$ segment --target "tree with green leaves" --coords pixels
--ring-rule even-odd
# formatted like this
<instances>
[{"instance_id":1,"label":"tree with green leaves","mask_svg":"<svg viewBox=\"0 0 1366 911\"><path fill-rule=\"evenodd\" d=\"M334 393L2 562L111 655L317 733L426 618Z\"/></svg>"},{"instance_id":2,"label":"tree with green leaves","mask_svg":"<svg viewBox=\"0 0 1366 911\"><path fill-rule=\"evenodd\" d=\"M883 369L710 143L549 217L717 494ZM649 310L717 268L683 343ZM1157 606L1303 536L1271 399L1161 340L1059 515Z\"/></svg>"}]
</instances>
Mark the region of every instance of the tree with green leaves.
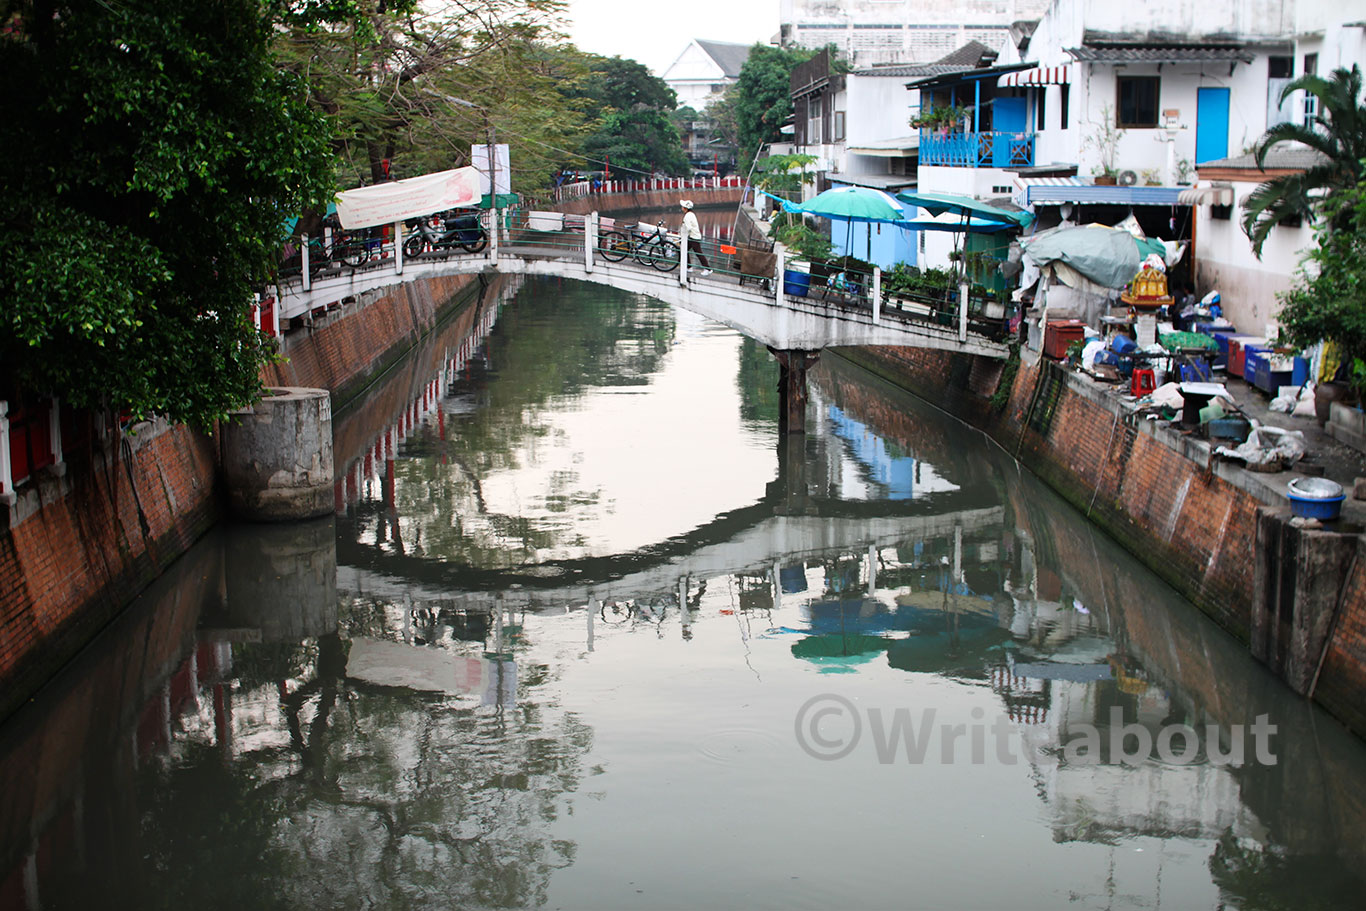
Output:
<instances>
[{"instance_id":1,"label":"tree with green leaves","mask_svg":"<svg viewBox=\"0 0 1366 911\"><path fill-rule=\"evenodd\" d=\"M286 219L306 205L325 203L333 189L327 121L305 104L305 87L292 73L279 69L267 49L282 14L316 22L320 3L287 7L255 0L217 0L200 5L164 0L33 0L7 6L0 38L0 190L5 203L0 212L0 294L6 302L0 324L0 396L55 396L72 406L155 414L203 426L260 396L260 365L271 355L270 342L252 327L252 295L271 275Z\"/></svg>"},{"instance_id":2,"label":"tree with green leaves","mask_svg":"<svg viewBox=\"0 0 1366 911\"><path fill-rule=\"evenodd\" d=\"M1307 268L1302 268L1297 286L1282 296L1282 308L1277 318L1287 342L1303 349L1324 339L1335 344L1343 361L1349 368L1352 383L1360 394L1366 395L1366 176L1362 176L1351 188L1337 192L1324 202L1323 219L1316 233L1316 245L1306 257Z\"/></svg>"},{"instance_id":3,"label":"tree with green leaves","mask_svg":"<svg viewBox=\"0 0 1366 911\"><path fill-rule=\"evenodd\" d=\"M1338 191L1354 187L1362 176L1366 157L1366 105L1362 104L1363 77L1360 68L1355 63L1351 69L1338 68L1327 79L1314 75L1302 76L1285 86L1280 99L1282 103L1295 92L1303 91L1318 99L1313 118L1304 124L1284 123L1273 126L1264 133L1253 151L1258 165L1262 167L1270 150L1284 143L1298 143L1322 154L1320 162L1300 172L1272 178L1260 186L1243 201L1243 229L1252 243L1254 253L1260 258L1263 245L1272 227L1284 218L1296 216L1308 219L1320 214L1319 208ZM1347 220L1351 213L1335 207L1335 218Z\"/></svg>"},{"instance_id":4,"label":"tree with green leaves","mask_svg":"<svg viewBox=\"0 0 1366 911\"><path fill-rule=\"evenodd\" d=\"M552 168L543 151L577 133L580 121L561 101L544 47L561 39L556 19L564 8L564 0L476 0L427 8L412 0L342 0L346 14L329 23L297 23L280 33L276 48L285 65L307 81L313 105L333 118L340 179L344 185L419 174L467 164L471 144L485 144L490 126L504 125L514 150L514 169L548 175ZM516 142L525 128L532 142Z\"/></svg>"},{"instance_id":5,"label":"tree with green leaves","mask_svg":"<svg viewBox=\"0 0 1366 911\"><path fill-rule=\"evenodd\" d=\"M578 77L564 82L562 88L565 95L582 113L587 123L587 132L582 141L582 153L594 164L609 161L613 171L631 172L626 176L639 177L658 171L670 174L687 174L689 167L673 117L676 104L676 93L638 61L583 53L571 48L561 52L571 57L580 69Z\"/></svg>"},{"instance_id":6,"label":"tree with green leaves","mask_svg":"<svg viewBox=\"0 0 1366 911\"><path fill-rule=\"evenodd\" d=\"M721 126L723 134L732 133L742 161L749 162L764 143L780 140L780 128L793 114L790 85L792 70L816 55L817 51L803 48L780 48L762 44L755 44L741 70L736 83L727 90L724 101L714 105L708 110Z\"/></svg>"}]
</instances>

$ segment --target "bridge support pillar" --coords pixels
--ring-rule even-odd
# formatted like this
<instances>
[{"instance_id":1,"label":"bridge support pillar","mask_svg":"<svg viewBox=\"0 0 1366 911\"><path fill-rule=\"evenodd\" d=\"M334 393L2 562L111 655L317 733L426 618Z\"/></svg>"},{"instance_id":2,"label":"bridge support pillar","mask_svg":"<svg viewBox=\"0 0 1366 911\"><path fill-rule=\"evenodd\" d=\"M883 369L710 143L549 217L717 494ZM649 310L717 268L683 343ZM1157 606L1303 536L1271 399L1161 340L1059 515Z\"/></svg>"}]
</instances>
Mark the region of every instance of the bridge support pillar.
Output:
<instances>
[{"instance_id":1,"label":"bridge support pillar","mask_svg":"<svg viewBox=\"0 0 1366 911\"><path fill-rule=\"evenodd\" d=\"M818 361L820 352L800 349L779 350L769 348L780 365L779 391L780 399L779 421L781 434L800 434L805 432L805 409L807 401L807 389L806 378L807 370Z\"/></svg>"},{"instance_id":2,"label":"bridge support pillar","mask_svg":"<svg viewBox=\"0 0 1366 911\"><path fill-rule=\"evenodd\" d=\"M331 400L327 390L290 387L270 389L259 404L234 413L234 420L224 423L222 450L223 469L231 511L240 518L255 521L289 521L325 516L334 510Z\"/></svg>"}]
</instances>

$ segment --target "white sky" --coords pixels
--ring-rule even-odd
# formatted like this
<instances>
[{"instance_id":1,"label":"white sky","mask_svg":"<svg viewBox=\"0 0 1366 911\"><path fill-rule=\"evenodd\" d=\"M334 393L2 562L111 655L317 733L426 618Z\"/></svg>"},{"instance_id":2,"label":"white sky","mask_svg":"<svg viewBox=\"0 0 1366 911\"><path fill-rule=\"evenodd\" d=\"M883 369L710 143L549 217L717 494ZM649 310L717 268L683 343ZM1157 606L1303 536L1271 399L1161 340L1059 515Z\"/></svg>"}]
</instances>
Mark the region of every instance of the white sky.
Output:
<instances>
[{"instance_id":1,"label":"white sky","mask_svg":"<svg viewBox=\"0 0 1366 911\"><path fill-rule=\"evenodd\" d=\"M632 6L617 0L568 0L569 37L582 50L609 56L618 55L640 61L658 75L673 62L693 38L749 44L759 41L767 42L778 30L779 0L676 0Z\"/></svg>"}]
</instances>

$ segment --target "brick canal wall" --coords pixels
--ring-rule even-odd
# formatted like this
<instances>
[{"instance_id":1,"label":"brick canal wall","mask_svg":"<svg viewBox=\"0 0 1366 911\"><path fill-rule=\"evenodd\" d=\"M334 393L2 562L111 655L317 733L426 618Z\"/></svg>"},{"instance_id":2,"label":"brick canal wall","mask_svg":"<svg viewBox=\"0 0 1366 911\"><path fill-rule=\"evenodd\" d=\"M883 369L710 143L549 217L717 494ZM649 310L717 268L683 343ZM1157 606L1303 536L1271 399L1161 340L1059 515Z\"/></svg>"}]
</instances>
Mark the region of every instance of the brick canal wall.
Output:
<instances>
[{"instance_id":1,"label":"brick canal wall","mask_svg":"<svg viewBox=\"0 0 1366 911\"><path fill-rule=\"evenodd\" d=\"M265 367L262 376L267 385L324 388L332 391L334 412L348 403L375 378L405 356L454 305L466 303L483 285L479 275L461 275L432 278L395 286L345 302L313 321L313 325L285 336L283 363Z\"/></svg>"},{"instance_id":2,"label":"brick canal wall","mask_svg":"<svg viewBox=\"0 0 1366 911\"><path fill-rule=\"evenodd\" d=\"M1293 549L1279 552L1267 538L1265 523L1285 522L1284 497L1260 476L1208 458L1208 446L1153 422L1132 419L1103 389L1056 364L1026 352L1008 391L991 401L1003 368L971 355L909 348L839 349L838 354L985 431L1007 451L1241 642L1297 691L1311 695L1359 735L1366 736L1366 553L1347 569L1342 535L1286 533Z\"/></svg>"},{"instance_id":3,"label":"brick canal wall","mask_svg":"<svg viewBox=\"0 0 1366 911\"><path fill-rule=\"evenodd\" d=\"M0 719L14 710L222 516L216 489L217 471L214 441L183 426L143 424L122 445L94 451L87 460L69 462L62 476L51 475L19 490L17 502L0 513L7 526L0 535Z\"/></svg>"},{"instance_id":4,"label":"brick canal wall","mask_svg":"<svg viewBox=\"0 0 1366 911\"><path fill-rule=\"evenodd\" d=\"M19 489L14 505L0 505L0 720L16 709L224 515L216 440L185 427L154 423L141 425L116 448L95 448L86 459L68 461L61 475L50 472ZM336 409L346 405L443 322L477 300L485 283L479 276L458 276L405 284L344 304L284 340L285 361L263 369L265 384L310 386L332 390Z\"/></svg>"}]
</instances>

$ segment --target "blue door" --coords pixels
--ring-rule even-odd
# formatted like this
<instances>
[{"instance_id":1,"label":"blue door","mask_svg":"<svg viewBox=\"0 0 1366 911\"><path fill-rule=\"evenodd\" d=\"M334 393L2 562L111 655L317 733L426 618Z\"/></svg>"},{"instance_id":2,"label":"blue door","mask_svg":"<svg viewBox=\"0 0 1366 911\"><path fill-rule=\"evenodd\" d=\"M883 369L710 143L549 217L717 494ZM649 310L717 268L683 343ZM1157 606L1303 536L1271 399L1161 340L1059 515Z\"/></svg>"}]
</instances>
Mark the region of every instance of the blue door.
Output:
<instances>
[{"instance_id":1,"label":"blue door","mask_svg":"<svg viewBox=\"0 0 1366 911\"><path fill-rule=\"evenodd\" d=\"M1230 90L1226 88L1199 88L1197 97L1196 138L1195 164L1221 159L1228 156L1228 145Z\"/></svg>"},{"instance_id":2,"label":"blue door","mask_svg":"<svg viewBox=\"0 0 1366 911\"><path fill-rule=\"evenodd\" d=\"M993 137L992 156L992 166L1002 168L1021 163L1012 160L1012 148L1019 146L1024 133L1028 131L1026 98L1000 97L993 101L993 131L997 134Z\"/></svg>"}]
</instances>

